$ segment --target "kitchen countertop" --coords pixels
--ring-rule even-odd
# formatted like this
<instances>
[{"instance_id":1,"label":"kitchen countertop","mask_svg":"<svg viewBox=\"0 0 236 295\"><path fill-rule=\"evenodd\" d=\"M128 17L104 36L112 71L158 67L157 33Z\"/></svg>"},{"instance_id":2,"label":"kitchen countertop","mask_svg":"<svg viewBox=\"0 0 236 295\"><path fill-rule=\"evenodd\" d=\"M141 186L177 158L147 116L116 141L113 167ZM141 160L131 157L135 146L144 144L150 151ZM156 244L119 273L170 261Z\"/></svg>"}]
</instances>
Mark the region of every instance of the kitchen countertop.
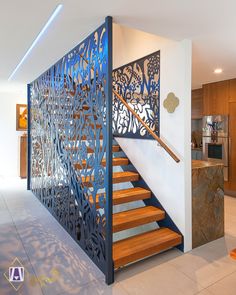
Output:
<instances>
[{"instance_id":1,"label":"kitchen countertop","mask_svg":"<svg viewBox=\"0 0 236 295\"><path fill-rule=\"evenodd\" d=\"M200 160L192 160L192 169L206 168L209 167L223 166L223 164L213 162Z\"/></svg>"}]
</instances>

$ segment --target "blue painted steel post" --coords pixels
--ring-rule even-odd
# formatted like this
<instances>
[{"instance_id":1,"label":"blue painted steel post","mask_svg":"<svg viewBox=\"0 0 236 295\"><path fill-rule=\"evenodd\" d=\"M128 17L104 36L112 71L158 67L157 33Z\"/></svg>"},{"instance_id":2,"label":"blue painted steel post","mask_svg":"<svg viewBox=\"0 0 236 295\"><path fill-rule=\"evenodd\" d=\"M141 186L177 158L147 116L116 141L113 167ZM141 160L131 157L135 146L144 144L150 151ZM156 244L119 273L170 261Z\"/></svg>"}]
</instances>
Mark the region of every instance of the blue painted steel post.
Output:
<instances>
[{"instance_id":1,"label":"blue painted steel post","mask_svg":"<svg viewBox=\"0 0 236 295\"><path fill-rule=\"evenodd\" d=\"M112 252L112 246L113 242L112 233L112 213L113 209L112 198L112 142L112 17L107 16L105 21L106 25L107 34L108 40L107 75L106 87L107 99L106 103L107 109L107 118L106 122L107 126L107 135L106 133L107 140L106 165L108 181L108 187L105 206L106 216L106 283L111 285L114 281L114 268Z\"/></svg>"},{"instance_id":2,"label":"blue painted steel post","mask_svg":"<svg viewBox=\"0 0 236 295\"><path fill-rule=\"evenodd\" d=\"M27 147L27 190L30 190L31 188L31 184L30 186L31 180L31 125L31 112L30 114L31 106L31 98L30 100L31 95L30 93L31 89L29 88L31 88L30 84L27 84L27 112L28 116L27 125L28 132Z\"/></svg>"}]
</instances>

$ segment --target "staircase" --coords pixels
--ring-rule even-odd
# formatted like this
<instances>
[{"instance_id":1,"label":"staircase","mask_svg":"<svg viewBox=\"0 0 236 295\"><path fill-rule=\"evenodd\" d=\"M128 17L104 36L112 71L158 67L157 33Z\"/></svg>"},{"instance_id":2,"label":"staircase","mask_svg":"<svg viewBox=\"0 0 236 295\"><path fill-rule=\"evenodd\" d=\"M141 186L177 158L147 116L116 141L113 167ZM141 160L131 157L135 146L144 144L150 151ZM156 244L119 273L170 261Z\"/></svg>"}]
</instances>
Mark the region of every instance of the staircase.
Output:
<instances>
[{"instance_id":1,"label":"staircase","mask_svg":"<svg viewBox=\"0 0 236 295\"><path fill-rule=\"evenodd\" d=\"M123 137L129 138L137 128L137 134L143 130L140 138L153 138L173 159L177 164L180 160L159 136L158 99L160 91L159 52L133 62L133 70L125 70L125 82L112 71L112 18L107 16L105 22L72 50L38 78L28 85L28 165L27 188L30 189L75 240L88 256L104 274L108 285L114 282L114 270L126 265L176 246L183 245L182 236L169 216L115 140L111 149L112 131L116 137L121 129ZM135 111L135 106L131 107L126 92L136 99L141 99L144 112L149 109L147 116ZM129 122L124 121L126 116Z\"/></svg>"},{"instance_id":2,"label":"staircase","mask_svg":"<svg viewBox=\"0 0 236 295\"><path fill-rule=\"evenodd\" d=\"M160 253L174 247L181 245L183 241L180 233L168 227L159 226L158 222L162 223L166 218L166 213L163 209L150 205L145 205L145 201L156 198L147 186L143 187L139 183L145 183L140 175L117 143L113 138L112 153L112 163L113 167L119 167L121 171L112 173L113 193L113 206L122 205L122 210L113 214L112 223L112 228L113 234L123 231L125 231L125 238L113 242L113 257L114 269L120 268L126 265L156 254ZM76 112L70 117L74 119L70 121L70 126L80 126L80 118L84 117L89 124L93 130L95 138L96 131L101 130L101 125L96 123L97 119L92 108L86 105L82 105L80 113ZM70 141L72 143L64 148L73 155L72 158L76 158L75 154L80 152L81 146L77 144L77 139L75 135ZM134 235L129 233L129 230L152 223L156 223L159 227L150 231L147 227L146 231ZM103 138L100 134L99 141L100 147L90 147L85 135L80 138L80 144L82 140L86 145L87 154L94 154L96 149L102 150L102 142ZM88 202L98 210L101 202L104 202L104 193L96 195L95 202L91 195ZM82 182L84 187L92 188L95 179L94 175L82 177ZM84 169L88 170L92 167L85 160L73 164L75 171ZM125 184L131 182L133 187L124 189L114 189L114 185L119 184ZM158 137L158 140L174 159L178 162L178 159ZM100 165L106 167L106 158L100 160ZM133 208L128 210L124 204L133 203ZM135 207L138 201L143 201L143 207ZM128 104L124 102L127 108L129 108Z\"/></svg>"},{"instance_id":3,"label":"staircase","mask_svg":"<svg viewBox=\"0 0 236 295\"><path fill-rule=\"evenodd\" d=\"M127 171L113 172L112 178L113 182L113 206L122 205L122 210L116 213L113 213L113 222L112 229L114 234L122 231L126 231L126 237L113 243L113 256L114 268L117 269L126 265L164 251L181 244L182 242L182 235L171 229L166 227L160 227L154 230L148 230L142 233L129 236L129 230L135 228L155 222L163 221L166 217L166 214L164 210L155 206L146 206L144 202L142 207L135 208L136 201L141 201L150 200L151 198L155 198L150 190L145 187L139 186L139 183L142 178L140 174L134 170L133 166L118 144L113 140L114 144L112 148L113 156L112 162L114 167L121 167L119 168L126 167ZM94 180L94 176L83 177L82 180L84 186L91 187ZM74 163L74 168L78 170L86 168L89 169L89 165L85 160L80 163ZM96 206L98 208L101 201L102 194L97 194L95 201L90 196L90 204ZM127 183L132 183L133 187L124 189L114 190L115 184L124 184ZM126 203L134 203L134 208L126 211ZM66 148L72 151L77 151L76 142L75 145ZM103 158L101 161L101 165L105 166L107 161ZM87 153L93 153L93 149L87 148ZM74 116L75 120L79 116ZM132 169L128 169L130 166Z\"/></svg>"}]
</instances>

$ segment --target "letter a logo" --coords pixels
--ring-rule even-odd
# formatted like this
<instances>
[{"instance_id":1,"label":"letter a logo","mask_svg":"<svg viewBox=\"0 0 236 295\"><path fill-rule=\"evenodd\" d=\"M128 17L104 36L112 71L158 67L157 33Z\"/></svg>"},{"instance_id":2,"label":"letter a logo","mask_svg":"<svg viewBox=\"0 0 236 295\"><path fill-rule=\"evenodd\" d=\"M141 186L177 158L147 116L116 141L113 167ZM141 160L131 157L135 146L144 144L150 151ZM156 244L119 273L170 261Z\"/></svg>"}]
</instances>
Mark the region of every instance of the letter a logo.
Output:
<instances>
[{"instance_id":1,"label":"letter a logo","mask_svg":"<svg viewBox=\"0 0 236 295\"><path fill-rule=\"evenodd\" d=\"M23 282L24 280L24 267L9 267L9 281L12 282Z\"/></svg>"}]
</instances>

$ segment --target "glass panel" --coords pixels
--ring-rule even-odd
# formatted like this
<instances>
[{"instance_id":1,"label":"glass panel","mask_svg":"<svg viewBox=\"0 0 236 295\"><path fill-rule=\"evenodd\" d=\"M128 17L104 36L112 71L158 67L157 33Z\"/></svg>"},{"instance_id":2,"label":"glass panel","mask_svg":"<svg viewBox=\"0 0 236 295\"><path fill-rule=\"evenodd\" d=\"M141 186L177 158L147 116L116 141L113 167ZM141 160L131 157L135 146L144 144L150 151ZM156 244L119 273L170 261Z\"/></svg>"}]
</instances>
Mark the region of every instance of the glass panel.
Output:
<instances>
[{"instance_id":1,"label":"glass panel","mask_svg":"<svg viewBox=\"0 0 236 295\"><path fill-rule=\"evenodd\" d=\"M214 144L208 144L208 158L221 159L223 158L222 147L222 145Z\"/></svg>"}]
</instances>

